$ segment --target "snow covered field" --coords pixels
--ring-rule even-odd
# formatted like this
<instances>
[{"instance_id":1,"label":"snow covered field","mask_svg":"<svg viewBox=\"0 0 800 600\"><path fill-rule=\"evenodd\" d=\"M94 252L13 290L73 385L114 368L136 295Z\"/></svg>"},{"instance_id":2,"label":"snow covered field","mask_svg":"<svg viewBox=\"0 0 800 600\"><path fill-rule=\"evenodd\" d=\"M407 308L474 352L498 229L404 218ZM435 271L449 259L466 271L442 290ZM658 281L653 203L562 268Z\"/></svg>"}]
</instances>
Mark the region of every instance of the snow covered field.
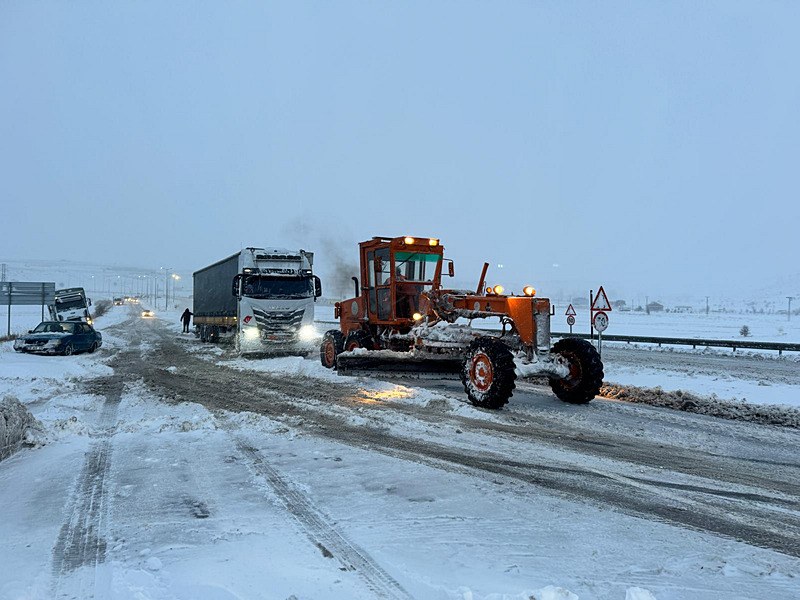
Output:
<instances>
[{"instance_id":1,"label":"snow covered field","mask_svg":"<svg viewBox=\"0 0 800 600\"><path fill-rule=\"evenodd\" d=\"M45 426L45 446L21 451L0 464L0 536L0 599L81 598L215 600L241 598L376 598L601 600L795 598L800 594L800 551L792 541L800 530L795 490L800 467L790 450L798 443L798 432L600 400L582 408L561 404L542 388L523 386L504 412L480 411L465 403L457 385L428 388L337 376L321 367L316 357L245 360L179 332L178 310L144 321L129 307L117 307L98 321L105 345L96 355L49 357L16 355L6 343L0 350L0 394L16 394Z\"/></svg>"}]
</instances>

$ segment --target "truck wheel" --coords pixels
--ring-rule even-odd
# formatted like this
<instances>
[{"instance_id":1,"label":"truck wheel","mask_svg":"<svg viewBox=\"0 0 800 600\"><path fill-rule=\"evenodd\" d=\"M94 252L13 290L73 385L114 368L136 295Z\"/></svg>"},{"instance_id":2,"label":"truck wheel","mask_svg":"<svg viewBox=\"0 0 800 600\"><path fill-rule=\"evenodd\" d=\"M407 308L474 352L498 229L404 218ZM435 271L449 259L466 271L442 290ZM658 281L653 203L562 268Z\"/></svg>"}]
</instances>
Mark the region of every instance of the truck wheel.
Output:
<instances>
[{"instance_id":1,"label":"truck wheel","mask_svg":"<svg viewBox=\"0 0 800 600\"><path fill-rule=\"evenodd\" d=\"M351 351L360 348L364 348L368 350L373 350L375 345L371 333L365 330L355 330L348 333L344 345L344 351Z\"/></svg>"},{"instance_id":2,"label":"truck wheel","mask_svg":"<svg viewBox=\"0 0 800 600\"><path fill-rule=\"evenodd\" d=\"M206 326L202 324L199 328L199 335L201 342L205 343L207 341L206 330Z\"/></svg>"},{"instance_id":3,"label":"truck wheel","mask_svg":"<svg viewBox=\"0 0 800 600\"><path fill-rule=\"evenodd\" d=\"M570 371L569 377L562 379L550 379L550 385L555 395L564 402L579 404L588 403L599 393L603 380L603 364L597 351L592 344L585 340L578 338L564 338L557 342L553 347L551 352L562 356L568 360Z\"/></svg>"},{"instance_id":4,"label":"truck wheel","mask_svg":"<svg viewBox=\"0 0 800 600\"><path fill-rule=\"evenodd\" d=\"M516 375L513 354L505 343L499 340L485 337L476 339L470 344L462 364L461 379L470 402L476 406L492 409L500 409L506 404L514 392Z\"/></svg>"},{"instance_id":5,"label":"truck wheel","mask_svg":"<svg viewBox=\"0 0 800 600\"><path fill-rule=\"evenodd\" d=\"M344 345L344 335L338 330L330 330L324 334L320 349L320 354L321 364L325 367L330 369L335 368L337 356L343 351Z\"/></svg>"}]
</instances>

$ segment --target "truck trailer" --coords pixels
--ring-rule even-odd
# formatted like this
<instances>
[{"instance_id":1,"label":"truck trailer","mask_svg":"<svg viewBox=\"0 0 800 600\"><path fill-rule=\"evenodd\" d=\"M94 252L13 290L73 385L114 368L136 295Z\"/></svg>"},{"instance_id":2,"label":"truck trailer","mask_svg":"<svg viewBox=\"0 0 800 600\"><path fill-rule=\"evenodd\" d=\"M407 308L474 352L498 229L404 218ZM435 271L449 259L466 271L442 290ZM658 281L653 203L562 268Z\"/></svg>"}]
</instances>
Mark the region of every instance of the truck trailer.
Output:
<instances>
[{"instance_id":1,"label":"truck trailer","mask_svg":"<svg viewBox=\"0 0 800 600\"><path fill-rule=\"evenodd\" d=\"M233 342L240 353L301 353L314 347L319 338L314 325L314 302L322 293L321 281L313 272L313 253L302 250L295 251L279 248L260 248L250 247L193 273L193 308L195 333L204 342Z\"/></svg>"}]
</instances>

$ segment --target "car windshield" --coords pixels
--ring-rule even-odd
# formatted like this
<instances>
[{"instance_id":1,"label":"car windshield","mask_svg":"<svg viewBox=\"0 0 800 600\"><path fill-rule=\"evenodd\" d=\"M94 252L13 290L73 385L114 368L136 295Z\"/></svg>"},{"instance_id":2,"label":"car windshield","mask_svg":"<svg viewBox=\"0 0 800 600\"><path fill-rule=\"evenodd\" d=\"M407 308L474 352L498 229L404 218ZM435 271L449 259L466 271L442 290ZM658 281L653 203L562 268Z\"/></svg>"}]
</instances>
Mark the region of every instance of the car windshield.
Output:
<instances>
[{"instance_id":1,"label":"car windshield","mask_svg":"<svg viewBox=\"0 0 800 600\"><path fill-rule=\"evenodd\" d=\"M313 293L312 279L308 278L291 278L256 276L251 276L244 279L243 292L245 296L257 298L302 298L311 297Z\"/></svg>"},{"instance_id":2,"label":"car windshield","mask_svg":"<svg viewBox=\"0 0 800 600\"><path fill-rule=\"evenodd\" d=\"M61 311L77 309L87 307L83 298L78 297L73 299L63 300L65 301L59 300L57 302L57 309Z\"/></svg>"},{"instance_id":3,"label":"car windshield","mask_svg":"<svg viewBox=\"0 0 800 600\"><path fill-rule=\"evenodd\" d=\"M57 322L42 322L32 331L35 333L74 333L75 323L65 322L61 323Z\"/></svg>"}]
</instances>

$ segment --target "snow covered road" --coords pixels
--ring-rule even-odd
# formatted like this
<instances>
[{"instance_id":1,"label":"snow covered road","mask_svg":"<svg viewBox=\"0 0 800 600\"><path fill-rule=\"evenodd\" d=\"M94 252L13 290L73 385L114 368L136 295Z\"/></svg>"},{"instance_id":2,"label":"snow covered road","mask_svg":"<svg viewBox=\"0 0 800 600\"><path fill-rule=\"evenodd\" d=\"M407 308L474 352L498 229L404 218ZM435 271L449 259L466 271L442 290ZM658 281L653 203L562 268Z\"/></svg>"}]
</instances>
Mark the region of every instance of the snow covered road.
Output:
<instances>
[{"instance_id":1,"label":"snow covered road","mask_svg":"<svg viewBox=\"0 0 800 600\"><path fill-rule=\"evenodd\" d=\"M45 426L62 432L43 448L21 452L0 464L0 535L0 598L151 598L155 599L290 598L498 598L605 599L646 598L644 587L656 598L796 598L800 593L799 431L734 422L620 402L597 400L586 406L562 405L545 388L524 384L503 412L481 411L465 404L460 386L446 381L416 386L340 377L323 370L315 360L295 358L243 361L174 331L176 327L158 320L119 319L102 333L111 341L98 358L108 364L64 396L44 390L27 404Z\"/></svg>"}]
</instances>

